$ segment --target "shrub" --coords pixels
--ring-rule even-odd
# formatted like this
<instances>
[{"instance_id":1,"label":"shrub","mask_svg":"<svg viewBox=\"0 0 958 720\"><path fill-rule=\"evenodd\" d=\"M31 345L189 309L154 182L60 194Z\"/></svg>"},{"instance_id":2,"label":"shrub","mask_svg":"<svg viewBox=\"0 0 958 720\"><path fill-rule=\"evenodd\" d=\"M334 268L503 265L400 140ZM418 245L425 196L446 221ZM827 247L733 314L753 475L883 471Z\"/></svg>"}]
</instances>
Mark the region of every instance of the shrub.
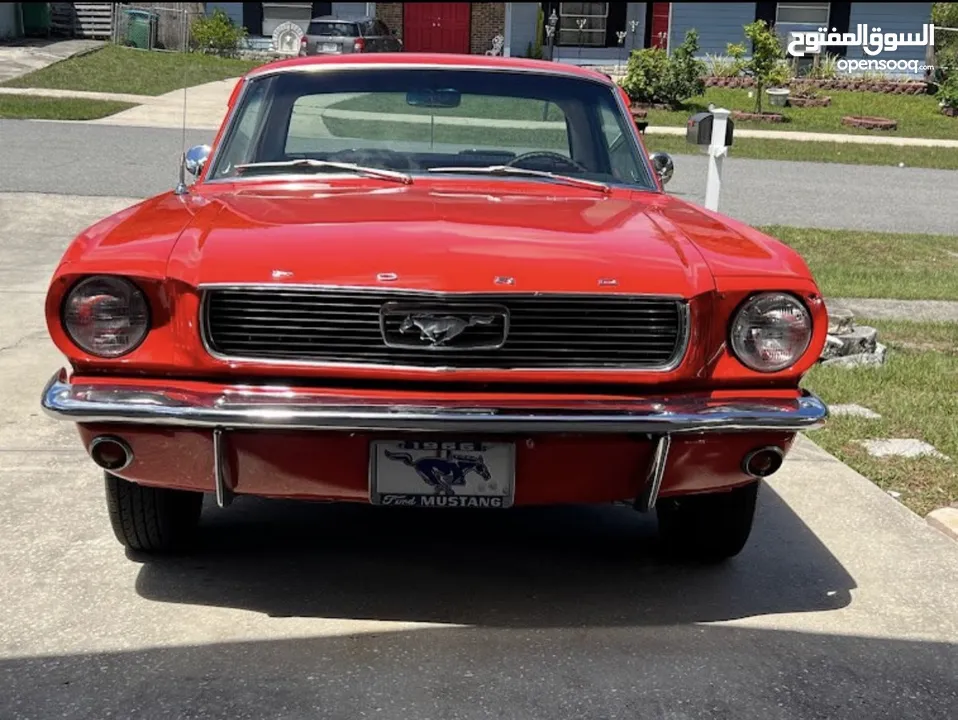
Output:
<instances>
[{"instance_id":1,"label":"shrub","mask_svg":"<svg viewBox=\"0 0 958 720\"><path fill-rule=\"evenodd\" d=\"M705 63L694 57L699 48L697 31L690 30L682 44L675 49L671 57L665 50L658 48L648 48L632 52L628 62L626 73L621 85L632 101L645 104L662 103L674 109L680 109L686 100L704 92Z\"/></svg>"},{"instance_id":2,"label":"shrub","mask_svg":"<svg viewBox=\"0 0 958 720\"><path fill-rule=\"evenodd\" d=\"M838 55L827 54L820 55L817 62L812 65L807 75L809 78L818 79L835 79L838 75Z\"/></svg>"},{"instance_id":3,"label":"shrub","mask_svg":"<svg viewBox=\"0 0 958 720\"><path fill-rule=\"evenodd\" d=\"M228 15L221 9L216 9L212 15L198 17L192 22L191 29L194 49L202 53L231 56L235 53L241 42L245 39L247 32L244 27L236 26Z\"/></svg>"},{"instance_id":4,"label":"shrub","mask_svg":"<svg viewBox=\"0 0 958 720\"><path fill-rule=\"evenodd\" d=\"M740 75L745 65L744 57L747 51L744 44L737 44L727 43L726 55L714 55L706 54L706 62L708 66L710 75L714 77L728 78L735 77Z\"/></svg>"},{"instance_id":5,"label":"shrub","mask_svg":"<svg viewBox=\"0 0 958 720\"><path fill-rule=\"evenodd\" d=\"M936 96L941 106L947 108L954 110L958 110L958 72L951 72L947 77L940 85L938 90Z\"/></svg>"},{"instance_id":6,"label":"shrub","mask_svg":"<svg viewBox=\"0 0 958 720\"><path fill-rule=\"evenodd\" d=\"M784 53L779 37L760 19L744 27L744 31L747 38L752 41L753 49L751 57L745 64L744 71L756 80L756 112L762 114L762 102L765 89L774 85L778 82L782 82Z\"/></svg>"}]
</instances>

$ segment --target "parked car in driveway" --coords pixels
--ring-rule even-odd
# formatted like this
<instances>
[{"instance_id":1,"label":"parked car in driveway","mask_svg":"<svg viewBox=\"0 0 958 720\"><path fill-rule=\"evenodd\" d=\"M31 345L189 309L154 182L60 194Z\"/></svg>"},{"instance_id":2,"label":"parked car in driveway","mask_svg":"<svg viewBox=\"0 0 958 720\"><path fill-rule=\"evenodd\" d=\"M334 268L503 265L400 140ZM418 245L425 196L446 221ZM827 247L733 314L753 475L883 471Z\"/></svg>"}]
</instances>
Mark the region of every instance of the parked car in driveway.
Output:
<instances>
[{"instance_id":1,"label":"parked car in driveway","mask_svg":"<svg viewBox=\"0 0 958 720\"><path fill-rule=\"evenodd\" d=\"M241 495L435 508L436 513L474 507L493 514L512 506L628 502L639 512L655 511L666 546L690 557L715 561L738 554L749 536L761 480L778 470L798 431L819 426L828 413L820 400L798 385L824 348L827 321L823 297L797 252L755 229L667 194L662 186L673 170L667 155L648 156L620 88L602 74L560 63L485 56L385 54L284 60L255 69L238 82L216 142L186 152L183 167L197 179L104 219L81 233L66 251L49 286L45 310L50 336L70 363L51 378L41 399L48 414L77 424L82 444L105 474L108 509L117 538L131 549L156 552L189 546L206 493L224 507Z\"/></svg>"},{"instance_id":2,"label":"parked car in driveway","mask_svg":"<svg viewBox=\"0 0 958 720\"><path fill-rule=\"evenodd\" d=\"M348 19L327 16L314 18L310 21L307 31L301 40L300 56L353 53L388 52L399 52L402 48L402 43L393 31L381 21L371 17Z\"/></svg>"}]
</instances>

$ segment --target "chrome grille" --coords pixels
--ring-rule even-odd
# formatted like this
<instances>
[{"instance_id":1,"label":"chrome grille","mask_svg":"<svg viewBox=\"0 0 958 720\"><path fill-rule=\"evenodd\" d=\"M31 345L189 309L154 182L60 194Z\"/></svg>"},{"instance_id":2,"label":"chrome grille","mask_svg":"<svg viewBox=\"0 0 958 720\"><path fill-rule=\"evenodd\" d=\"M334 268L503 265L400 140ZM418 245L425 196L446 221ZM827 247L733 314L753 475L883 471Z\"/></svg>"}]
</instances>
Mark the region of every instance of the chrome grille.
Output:
<instances>
[{"instance_id":1,"label":"chrome grille","mask_svg":"<svg viewBox=\"0 0 958 720\"><path fill-rule=\"evenodd\" d=\"M213 355L229 358L333 364L403 366L422 368L504 369L621 368L662 370L677 366L686 348L688 329L688 306L684 301L668 297L601 294L540 294L494 293L456 294L340 288L250 286L209 288L204 291L202 311L204 341ZM394 331L381 318L384 305L399 302L406 306L427 306L430 312L467 313L478 305L494 304L507 308L509 319L506 341L501 347L446 348L441 353L427 347L389 347L383 336ZM498 332L494 327L475 328L479 334Z\"/></svg>"}]
</instances>

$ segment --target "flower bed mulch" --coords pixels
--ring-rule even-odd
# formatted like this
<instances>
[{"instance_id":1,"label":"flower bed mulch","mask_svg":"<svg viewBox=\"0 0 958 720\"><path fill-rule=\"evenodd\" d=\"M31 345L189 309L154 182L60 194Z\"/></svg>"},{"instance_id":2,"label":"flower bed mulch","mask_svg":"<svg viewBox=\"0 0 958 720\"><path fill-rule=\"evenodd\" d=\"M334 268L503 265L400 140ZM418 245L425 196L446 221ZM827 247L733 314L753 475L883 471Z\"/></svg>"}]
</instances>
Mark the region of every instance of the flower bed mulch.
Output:
<instances>
[{"instance_id":1,"label":"flower bed mulch","mask_svg":"<svg viewBox=\"0 0 958 720\"><path fill-rule=\"evenodd\" d=\"M958 107L941 107L940 112L945 115L951 117L958 117Z\"/></svg>"},{"instance_id":2,"label":"flower bed mulch","mask_svg":"<svg viewBox=\"0 0 958 720\"><path fill-rule=\"evenodd\" d=\"M656 110L669 110L673 109L667 104L663 103L631 103L631 112L634 114L638 111L646 112L651 109Z\"/></svg>"},{"instance_id":3,"label":"flower bed mulch","mask_svg":"<svg viewBox=\"0 0 958 720\"><path fill-rule=\"evenodd\" d=\"M897 130L897 121L887 118L864 116L846 116L841 119L841 124L846 126L874 130Z\"/></svg>"},{"instance_id":4,"label":"flower bed mulch","mask_svg":"<svg viewBox=\"0 0 958 720\"><path fill-rule=\"evenodd\" d=\"M788 105L792 107L826 107L830 105L832 98L827 96L823 97L799 96L791 95L788 99Z\"/></svg>"},{"instance_id":5,"label":"flower bed mulch","mask_svg":"<svg viewBox=\"0 0 958 720\"><path fill-rule=\"evenodd\" d=\"M784 115L777 113L757 113L737 111L732 111L731 118L737 121L755 121L773 123L782 123L786 121Z\"/></svg>"}]
</instances>

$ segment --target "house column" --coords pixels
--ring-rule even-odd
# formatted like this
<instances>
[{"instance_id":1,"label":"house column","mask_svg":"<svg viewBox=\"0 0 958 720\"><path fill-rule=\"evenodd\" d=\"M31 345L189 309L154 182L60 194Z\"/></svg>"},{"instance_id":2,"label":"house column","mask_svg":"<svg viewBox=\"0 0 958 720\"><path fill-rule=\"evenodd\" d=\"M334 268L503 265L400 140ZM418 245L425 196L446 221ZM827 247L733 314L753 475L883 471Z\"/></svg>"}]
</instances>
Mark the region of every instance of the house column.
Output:
<instances>
[{"instance_id":1,"label":"house column","mask_svg":"<svg viewBox=\"0 0 958 720\"><path fill-rule=\"evenodd\" d=\"M503 35L504 39L503 52L503 56L507 57L511 56L512 24L512 7L513 3L505 3L504 16L504 28Z\"/></svg>"}]
</instances>

